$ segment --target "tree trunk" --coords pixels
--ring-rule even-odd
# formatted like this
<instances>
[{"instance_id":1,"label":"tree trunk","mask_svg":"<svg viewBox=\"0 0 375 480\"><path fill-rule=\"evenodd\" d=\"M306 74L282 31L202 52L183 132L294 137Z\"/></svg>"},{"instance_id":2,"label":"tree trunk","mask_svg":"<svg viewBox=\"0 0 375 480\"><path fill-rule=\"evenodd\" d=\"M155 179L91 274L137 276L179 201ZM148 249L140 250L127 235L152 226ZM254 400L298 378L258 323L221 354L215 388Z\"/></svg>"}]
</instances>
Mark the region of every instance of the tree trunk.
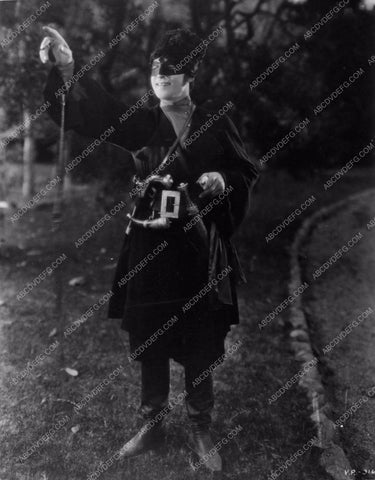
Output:
<instances>
[{"instance_id":1,"label":"tree trunk","mask_svg":"<svg viewBox=\"0 0 375 480\"><path fill-rule=\"evenodd\" d=\"M25 107L23 111L23 117L25 128L24 133L23 156L23 178L22 193L24 198L28 198L32 196L34 192L34 168L36 152L35 141L32 135L32 131L31 124L30 114L29 110Z\"/></svg>"},{"instance_id":2,"label":"tree trunk","mask_svg":"<svg viewBox=\"0 0 375 480\"><path fill-rule=\"evenodd\" d=\"M6 146L1 144L3 139L5 140L7 138L0 135L0 202L6 200L7 186L6 160ZM4 107L0 107L0 131L3 133L6 122L6 113Z\"/></svg>"}]
</instances>

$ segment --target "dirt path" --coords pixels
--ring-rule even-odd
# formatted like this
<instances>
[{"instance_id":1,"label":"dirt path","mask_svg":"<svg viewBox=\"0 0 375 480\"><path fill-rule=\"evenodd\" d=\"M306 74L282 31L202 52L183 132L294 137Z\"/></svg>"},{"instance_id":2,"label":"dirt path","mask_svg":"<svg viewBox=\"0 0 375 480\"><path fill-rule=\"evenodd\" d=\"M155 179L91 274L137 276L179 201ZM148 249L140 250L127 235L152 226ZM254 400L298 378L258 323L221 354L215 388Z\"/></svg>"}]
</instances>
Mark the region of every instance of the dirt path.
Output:
<instances>
[{"instance_id":1,"label":"dirt path","mask_svg":"<svg viewBox=\"0 0 375 480\"><path fill-rule=\"evenodd\" d=\"M320 352L324 367L324 374L335 410L332 417L338 423L344 449L355 471L348 473L348 478L375 478L375 389L371 390L375 385L375 229L370 222L375 216L375 194L369 199L356 200L329 218L319 223L312 233L304 252L307 259L306 278L311 280L311 286L304 299L304 307L308 315L313 334L314 343ZM333 260L329 260L335 252L341 252Z\"/></svg>"}]
</instances>

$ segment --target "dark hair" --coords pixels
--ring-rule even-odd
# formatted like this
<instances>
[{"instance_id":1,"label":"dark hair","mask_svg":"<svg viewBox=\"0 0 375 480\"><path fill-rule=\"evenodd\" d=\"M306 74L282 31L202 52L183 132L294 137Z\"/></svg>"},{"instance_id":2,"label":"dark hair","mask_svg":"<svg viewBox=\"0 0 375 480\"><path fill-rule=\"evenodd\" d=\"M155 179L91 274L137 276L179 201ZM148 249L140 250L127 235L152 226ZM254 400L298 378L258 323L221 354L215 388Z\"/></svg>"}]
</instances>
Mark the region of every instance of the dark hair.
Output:
<instances>
[{"instance_id":1,"label":"dark hair","mask_svg":"<svg viewBox=\"0 0 375 480\"><path fill-rule=\"evenodd\" d=\"M182 60L187 59L185 69L188 69L190 74L194 77L202 60L205 55L207 47L200 37L188 29L176 29L167 31L162 39L157 44L150 57L150 62L159 57L164 56L170 58L175 64L179 64Z\"/></svg>"}]
</instances>

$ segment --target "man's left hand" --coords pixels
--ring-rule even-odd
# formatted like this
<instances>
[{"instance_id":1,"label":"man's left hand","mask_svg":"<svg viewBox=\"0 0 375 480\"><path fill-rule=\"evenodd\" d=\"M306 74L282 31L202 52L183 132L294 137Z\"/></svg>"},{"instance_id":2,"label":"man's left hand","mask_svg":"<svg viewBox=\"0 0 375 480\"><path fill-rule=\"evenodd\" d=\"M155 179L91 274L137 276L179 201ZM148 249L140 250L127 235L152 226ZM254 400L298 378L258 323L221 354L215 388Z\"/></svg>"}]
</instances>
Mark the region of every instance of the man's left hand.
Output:
<instances>
[{"instance_id":1,"label":"man's left hand","mask_svg":"<svg viewBox=\"0 0 375 480\"><path fill-rule=\"evenodd\" d=\"M201 175L197 181L198 184L203 188L203 192L199 196L199 198L214 197L224 192L225 188L225 182L223 176L218 172L206 172Z\"/></svg>"}]
</instances>

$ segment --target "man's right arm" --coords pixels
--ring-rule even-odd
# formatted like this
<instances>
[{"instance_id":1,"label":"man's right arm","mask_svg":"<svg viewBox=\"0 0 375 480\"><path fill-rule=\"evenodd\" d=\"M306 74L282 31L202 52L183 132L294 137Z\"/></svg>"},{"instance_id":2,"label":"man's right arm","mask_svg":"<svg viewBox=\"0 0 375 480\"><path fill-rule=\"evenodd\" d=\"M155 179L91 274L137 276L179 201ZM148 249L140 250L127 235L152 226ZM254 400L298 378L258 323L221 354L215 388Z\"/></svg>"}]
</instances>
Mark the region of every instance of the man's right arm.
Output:
<instances>
[{"instance_id":1,"label":"man's right arm","mask_svg":"<svg viewBox=\"0 0 375 480\"><path fill-rule=\"evenodd\" d=\"M134 109L134 113L124 116L130 107L111 96L95 81L89 78L86 73L76 81L73 75L71 82L65 83L60 71L55 65L50 72L44 92L45 100L51 104L48 110L50 115L58 125L61 120L61 108L62 92L68 91L66 95L65 126L66 130L72 129L83 136L98 138L111 127L115 131L108 137L107 141L129 150L137 150L143 147L154 133L156 126L156 117L151 109ZM76 65L74 75L80 71L80 67ZM65 87L70 84L70 89Z\"/></svg>"},{"instance_id":2,"label":"man's right arm","mask_svg":"<svg viewBox=\"0 0 375 480\"><path fill-rule=\"evenodd\" d=\"M79 134L97 139L104 135L108 141L129 150L137 150L146 145L156 128L156 119L152 110L133 108L131 116L126 114L130 107L117 100L110 95L96 82L87 76L87 64L81 69L74 60L72 51L62 35L55 29L44 25L43 30L46 36L42 40L39 53L42 63L52 62L54 66L50 72L44 92L46 101L50 104L48 112L56 123L60 125L62 107L61 102L64 93L66 98L65 119L65 130L73 129ZM111 132L110 136L106 135Z\"/></svg>"}]
</instances>

